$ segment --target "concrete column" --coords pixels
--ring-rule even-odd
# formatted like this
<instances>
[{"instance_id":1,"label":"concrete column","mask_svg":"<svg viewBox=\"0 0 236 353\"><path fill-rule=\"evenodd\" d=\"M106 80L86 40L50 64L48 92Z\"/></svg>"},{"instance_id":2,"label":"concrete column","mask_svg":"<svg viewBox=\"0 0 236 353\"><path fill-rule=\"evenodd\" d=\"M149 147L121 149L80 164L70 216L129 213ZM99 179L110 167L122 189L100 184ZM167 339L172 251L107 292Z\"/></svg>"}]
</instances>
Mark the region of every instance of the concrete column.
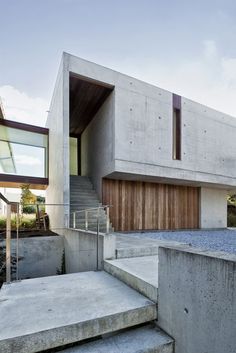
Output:
<instances>
[{"instance_id":1,"label":"concrete column","mask_svg":"<svg viewBox=\"0 0 236 353\"><path fill-rule=\"evenodd\" d=\"M200 194L200 228L223 228L227 227L227 190L221 189L208 188L202 187Z\"/></svg>"}]
</instances>

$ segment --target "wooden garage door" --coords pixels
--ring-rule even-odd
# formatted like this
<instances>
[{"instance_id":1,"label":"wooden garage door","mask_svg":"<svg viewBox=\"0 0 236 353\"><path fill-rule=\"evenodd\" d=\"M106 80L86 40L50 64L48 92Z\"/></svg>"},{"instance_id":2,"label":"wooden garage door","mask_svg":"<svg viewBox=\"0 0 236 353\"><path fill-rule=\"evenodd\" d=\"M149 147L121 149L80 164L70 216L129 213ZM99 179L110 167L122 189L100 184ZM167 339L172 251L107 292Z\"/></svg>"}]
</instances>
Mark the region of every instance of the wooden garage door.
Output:
<instances>
[{"instance_id":1,"label":"wooden garage door","mask_svg":"<svg viewBox=\"0 0 236 353\"><path fill-rule=\"evenodd\" d=\"M110 212L111 221L116 231L123 231L149 229L191 229L195 229L199 227L199 188L183 186L133 181L128 181L107 179L103 179L103 204L112 205Z\"/></svg>"}]
</instances>

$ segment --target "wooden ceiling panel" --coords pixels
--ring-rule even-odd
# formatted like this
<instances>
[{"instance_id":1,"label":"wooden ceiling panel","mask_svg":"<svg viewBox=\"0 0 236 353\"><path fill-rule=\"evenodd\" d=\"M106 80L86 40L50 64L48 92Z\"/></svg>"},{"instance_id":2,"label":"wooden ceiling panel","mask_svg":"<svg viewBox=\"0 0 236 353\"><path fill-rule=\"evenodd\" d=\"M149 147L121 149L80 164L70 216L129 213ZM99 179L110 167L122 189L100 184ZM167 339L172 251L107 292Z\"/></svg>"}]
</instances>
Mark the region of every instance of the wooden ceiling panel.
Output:
<instances>
[{"instance_id":1,"label":"wooden ceiling panel","mask_svg":"<svg viewBox=\"0 0 236 353\"><path fill-rule=\"evenodd\" d=\"M79 136L90 122L93 118L106 99L113 89L112 87L108 87L98 83L97 82L87 81L77 77L71 76L70 79L70 135Z\"/></svg>"}]
</instances>

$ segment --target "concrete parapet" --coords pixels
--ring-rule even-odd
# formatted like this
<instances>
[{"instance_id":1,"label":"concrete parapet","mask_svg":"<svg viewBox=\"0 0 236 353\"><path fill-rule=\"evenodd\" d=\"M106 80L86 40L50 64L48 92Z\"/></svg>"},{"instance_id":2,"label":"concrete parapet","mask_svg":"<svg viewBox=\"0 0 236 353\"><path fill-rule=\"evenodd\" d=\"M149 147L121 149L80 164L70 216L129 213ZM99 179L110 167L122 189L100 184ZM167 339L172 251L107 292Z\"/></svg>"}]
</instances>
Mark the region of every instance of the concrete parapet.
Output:
<instances>
[{"instance_id":1,"label":"concrete parapet","mask_svg":"<svg viewBox=\"0 0 236 353\"><path fill-rule=\"evenodd\" d=\"M235 353L236 341L236 256L220 252L212 252L193 249L190 247L178 246L180 247L159 247L159 288L158 325L175 339L175 353L201 353L205 352L210 353Z\"/></svg>"}]
</instances>

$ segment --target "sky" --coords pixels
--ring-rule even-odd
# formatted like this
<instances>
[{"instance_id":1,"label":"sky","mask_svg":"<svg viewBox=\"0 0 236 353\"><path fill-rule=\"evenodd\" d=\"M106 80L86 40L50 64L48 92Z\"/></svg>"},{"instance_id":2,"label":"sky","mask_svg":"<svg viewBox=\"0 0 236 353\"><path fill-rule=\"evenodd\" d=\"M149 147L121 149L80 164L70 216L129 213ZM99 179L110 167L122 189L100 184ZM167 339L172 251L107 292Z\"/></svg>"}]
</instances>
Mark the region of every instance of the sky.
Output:
<instances>
[{"instance_id":1,"label":"sky","mask_svg":"<svg viewBox=\"0 0 236 353\"><path fill-rule=\"evenodd\" d=\"M189 98L236 117L236 1L226 0L222 1L214 0L183 1L179 0L118 0L0 0L1 19L0 24L0 96L3 102L6 118L23 122L44 126L62 53L64 51L135 77Z\"/></svg>"}]
</instances>

